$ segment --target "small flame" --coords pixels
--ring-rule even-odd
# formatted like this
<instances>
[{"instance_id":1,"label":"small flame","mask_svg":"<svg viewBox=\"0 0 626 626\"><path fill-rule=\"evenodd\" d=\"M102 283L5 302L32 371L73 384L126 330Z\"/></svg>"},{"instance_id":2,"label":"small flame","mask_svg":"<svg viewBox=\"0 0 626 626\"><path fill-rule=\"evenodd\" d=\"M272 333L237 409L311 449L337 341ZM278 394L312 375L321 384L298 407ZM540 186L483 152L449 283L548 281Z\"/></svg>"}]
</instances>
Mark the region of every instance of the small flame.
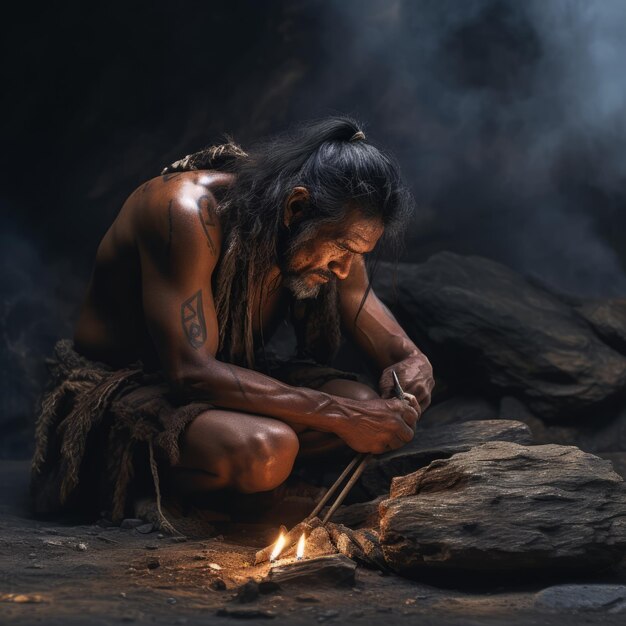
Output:
<instances>
[{"instance_id":1,"label":"small flame","mask_svg":"<svg viewBox=\"0 0 626 626\"><path fill-rule=\"evenodd\" d=\"M301 560L302 559L304 555L305 539L305 534L303 533L300 538L298 542L296 552L296 556L297 560Z\"/></svg>"},{"instance_id":2,"label":"small flame","mask_svg":"<svg viewBox=\"0 0 626 626\"><path fill-rule=\"evenodd\" d=\"M284 547L286 541L285 536L283 532L281 532L275 544L270 557L270 562L275 561L280 554Z\"/></svg>"}]
</instances>

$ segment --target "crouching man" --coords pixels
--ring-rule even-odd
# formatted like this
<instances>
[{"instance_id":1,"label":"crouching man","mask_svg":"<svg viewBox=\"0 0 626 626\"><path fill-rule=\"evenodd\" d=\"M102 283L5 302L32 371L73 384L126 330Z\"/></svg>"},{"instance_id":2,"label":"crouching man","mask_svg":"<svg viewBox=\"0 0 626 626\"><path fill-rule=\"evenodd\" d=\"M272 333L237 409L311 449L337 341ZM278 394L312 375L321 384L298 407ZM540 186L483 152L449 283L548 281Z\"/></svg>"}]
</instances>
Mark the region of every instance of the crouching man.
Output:
<instances>
[{"instance_id":1,"label":"crouching man","mask_svg":"<svg viewBox=\"0 0 626 626\"><path fill-rule=\"evenodd\" d=\"M51 383L38 420L31 486L36 512L111 510L114 520L125 516L145 490L171 489L177 493L222 492L247 494L272 490L288 479L296 459L342 449L378 453L398 448L412 440L417 419L429 403L433 382L431 365L370 288L364 258L382 241L396 242L409 220L413 204L393 159L369 143L351 118L332 117L304 125L260 143L247 153L232 142L203 150L169 166L162 175L143 184L129 197L99 246L91 278L72 341L62 340L56 346ZM380 373L378 390L360 382L357 375L331 368L343 332L349 335ZM265 344L280 323L292 322L298 341L298 354L286 363L266 354ZM394 397L391 370L395 370L406 393L404 400Z\"/></svg>"}]
</instances>

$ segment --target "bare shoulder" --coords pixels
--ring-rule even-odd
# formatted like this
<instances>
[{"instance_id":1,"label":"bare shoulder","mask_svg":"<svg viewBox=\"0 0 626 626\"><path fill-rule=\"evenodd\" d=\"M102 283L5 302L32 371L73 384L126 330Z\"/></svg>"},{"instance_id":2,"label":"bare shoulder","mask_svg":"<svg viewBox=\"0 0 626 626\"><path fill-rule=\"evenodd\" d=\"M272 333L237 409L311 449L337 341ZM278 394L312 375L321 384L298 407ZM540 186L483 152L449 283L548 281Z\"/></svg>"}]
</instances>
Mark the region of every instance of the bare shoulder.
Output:
<instances>
[{"instance_id":1,"label":"bare shoulder","mask_svg":"<svg viewBox=\"0 0 626 626\"><path fill-rule=\"evenodd\" d=\"M171 246L173 232L177 231L179 243L184 246L186 242L191 245L193 239L200 237L204 239L212 256L217 258L221 249L222 231L217 211L218 203L217 198L221 189L232 183L232 175L214 171L194 171L192 172L177 172L156 177L146 182L135 190L129 197L123 209L128 211L135 237L159 250Z\"/></svg>"}]
</instances>

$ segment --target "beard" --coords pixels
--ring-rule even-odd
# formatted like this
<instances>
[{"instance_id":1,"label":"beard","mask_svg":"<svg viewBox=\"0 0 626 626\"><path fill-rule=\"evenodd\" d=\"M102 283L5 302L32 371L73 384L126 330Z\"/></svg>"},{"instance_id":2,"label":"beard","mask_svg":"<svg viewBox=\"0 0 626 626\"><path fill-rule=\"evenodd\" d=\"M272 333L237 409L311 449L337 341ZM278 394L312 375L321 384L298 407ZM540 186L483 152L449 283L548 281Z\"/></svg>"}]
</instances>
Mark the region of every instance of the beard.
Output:
<instances>
[{"instance_id":1,"label":"beard","mask_svg":"<svg viewBox=\"0 0 626 626\"><path fill-rule=\"evenodd\" d=\"M299 272L293 268L292 261L299 249L303 247L305 241L310 238L305 237L303 233L297 233L291 236L285 231L279 241L278 258L277 263L281 273L282 283L292 294L295 299L299 300L315 298L319 295L320 290L325 283L319 282L311 283L311 276L317 275L325 278L329 281L334 279L332 272L325 272L321 270L311 270Z\"/></svg>"},{"instance_id":2,"label":"beard","mask_svg":"<svg viewBox=\"0 0 626 626\"><path fill-rule=\"evenodd\" d=\"M312 284L305 278L311 274L310 272L305 273L290 272L286 273L283 273L283 285L291 292L295 299L299 300L313 298L317 297L321 288L324 283L320 283Z\"/></svg>"}]
</instances>

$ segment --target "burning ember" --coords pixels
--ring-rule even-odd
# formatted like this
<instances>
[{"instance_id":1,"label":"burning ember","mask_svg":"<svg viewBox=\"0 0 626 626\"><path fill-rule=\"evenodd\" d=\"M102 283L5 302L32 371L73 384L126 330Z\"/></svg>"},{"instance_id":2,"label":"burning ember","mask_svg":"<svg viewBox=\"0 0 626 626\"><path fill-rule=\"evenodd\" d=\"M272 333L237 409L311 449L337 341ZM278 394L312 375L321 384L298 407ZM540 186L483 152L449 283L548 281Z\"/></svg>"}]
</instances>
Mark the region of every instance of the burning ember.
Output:
<instances>
[{"instance_id":1,"label":"burning ember","mask_svg":"<svg viewBox=\"0 0 626 626\"><path fill-rule=\"evenodd\" d=\"M296 552L296 556L297 560L302 560L304 553L305 539L305 535L303 532L298 542Z\"/></svg>"},{"instance_id":2,"label":"burning ember","mask_svg":"<svg viewBox=\"0 0 626 626\"><path fill-rule=\"evenodd\" d=\"M270 556L270 562L274 562L282 551L285 545L285 535L282 530L275 544Z\"/></svg>"}]
</instances>

